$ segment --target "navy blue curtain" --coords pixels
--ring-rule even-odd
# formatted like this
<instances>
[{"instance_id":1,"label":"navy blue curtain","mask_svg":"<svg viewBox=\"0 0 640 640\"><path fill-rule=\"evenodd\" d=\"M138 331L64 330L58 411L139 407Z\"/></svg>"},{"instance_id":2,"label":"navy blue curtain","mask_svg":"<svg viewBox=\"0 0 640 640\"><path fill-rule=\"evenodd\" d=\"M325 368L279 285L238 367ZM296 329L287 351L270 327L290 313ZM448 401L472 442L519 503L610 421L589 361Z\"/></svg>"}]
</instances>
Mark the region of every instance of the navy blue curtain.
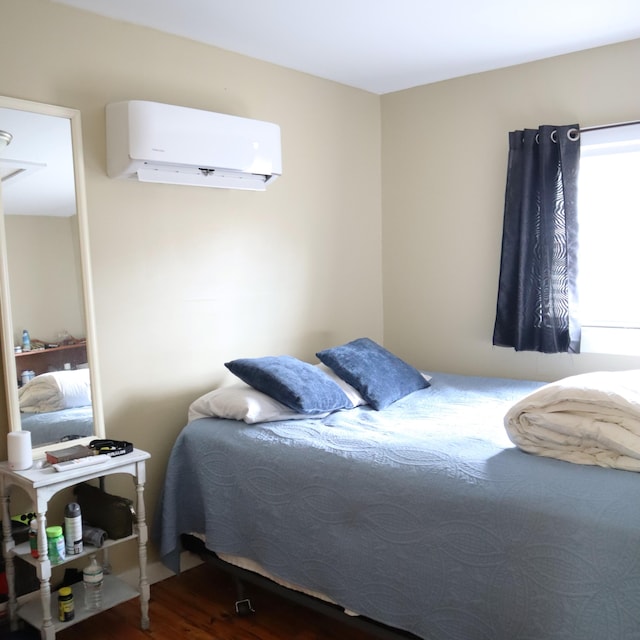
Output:
<instances>
[{"instance_id":1,"label":"navy blue curtain","mask_svg":"<svg viewBox=\"0 0 640 640\"><path fill-rule=\"evenodd\" d=\"M579 352L580 330L577 314L577 185L580 151L579 128L578 124L563 126L544 126L509 133L509 151L503 227L502 249L496 317L493 338L494 345L547 353Z\"/></svg>"}]
</instances>

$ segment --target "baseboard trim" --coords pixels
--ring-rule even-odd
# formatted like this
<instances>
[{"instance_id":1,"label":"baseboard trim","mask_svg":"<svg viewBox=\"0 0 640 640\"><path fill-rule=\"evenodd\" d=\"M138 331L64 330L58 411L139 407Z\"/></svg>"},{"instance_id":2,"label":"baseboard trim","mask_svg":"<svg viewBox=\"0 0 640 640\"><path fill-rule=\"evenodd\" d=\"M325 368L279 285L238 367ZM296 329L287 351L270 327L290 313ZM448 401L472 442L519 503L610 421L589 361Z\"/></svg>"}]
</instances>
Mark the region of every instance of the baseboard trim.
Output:
<instances>
[{"instance_id":1,"label":"baseboard trim","mask_svg":"<svg viewBox=\"0 0 640 640\"><path fill-rule=\"evenodd\" d=\"M147 565L147 578L150 585L173 576L176 574L165 566L161 561L155 561ZM197 555L187 551L183 551L180 555L180 570L185 571L203 563L203 560ZM137 588L140 576L138 567L133 567L117 575L119 578L132 587Z\"/></svg>"}]
</instances>

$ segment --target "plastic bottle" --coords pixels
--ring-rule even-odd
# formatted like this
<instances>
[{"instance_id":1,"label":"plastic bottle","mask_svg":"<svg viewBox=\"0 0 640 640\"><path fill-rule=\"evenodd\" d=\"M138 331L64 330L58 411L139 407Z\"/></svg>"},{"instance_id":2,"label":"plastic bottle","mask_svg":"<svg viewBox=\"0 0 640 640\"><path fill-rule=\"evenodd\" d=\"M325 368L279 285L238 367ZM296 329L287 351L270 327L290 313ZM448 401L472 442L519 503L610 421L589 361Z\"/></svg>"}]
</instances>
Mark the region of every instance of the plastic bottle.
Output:
<instances>
[{"instance_id":1,"label":"plastic bottle","mask_svg":"<svg viewBox=\"0 0 640 640\"><path fill-rule=\"evenodd\" d=\"M30 552L32 557L37 558L39 557L38 544L37 538L38 536L38 524L36 519L32 519L30 522L29 534L29 538Z\"/></svg>"},{"instance_id":2,"label":"plastic bottle","mask_svg":"<svg viewBox=\"0 0 640 640\"><path fill-rule=\"evenodd\" d=\"M65 544L66 556L81 554L83 550L81 509L78 503L73 502L66 505L64 515L64 526Z\"/></svg>"},{"instance_id":3,"label":"plastic bottle","mask_svg":"<svg viewBox=\"0 0 640 640\"><path fill-rule=\"evenodd\" d=\"M24 329L22 333L22 347L23 351L30 351L31 349L31 345L30 338L28 330Z\"/></svg>"},{"instance_id":4,"label":"plastic bottle","mask_svg":"<svg viewBox=\"0 0 640 640\"><path fill-rule=\"evenodd\" d=\"M65 551L65 543L63 534L63 530L61 526L51 526L46 528L47 541L48 547L48 553L49 559L52 565L60 563L64 561L66 556Z\"/></svg>"},{"instance_id":5,"label":"plastic bottle","mask_svg":"<svg viewBox=\"0 0 640 640\"><path fill-rule=\"evenodd\" d=\"M74 606L73 593L71 587L61 587L58 593L58 617L61 622L65 622L73 620L75 611L74 610Z\"/></svg>"},{"instance_id":6,"label":"plastic bottle","mask_svg":"<svg viewBox=\"0 0 640 640\"><path fill-rule=\"evenodd\" d=\"M95 555L91 555L91 560L89 565L84 568L83 573L83 580L85 595L85 608L90 611L102 609L102 598L103 570L101 566L97 563Z\"/></svg>"}]
</instances>

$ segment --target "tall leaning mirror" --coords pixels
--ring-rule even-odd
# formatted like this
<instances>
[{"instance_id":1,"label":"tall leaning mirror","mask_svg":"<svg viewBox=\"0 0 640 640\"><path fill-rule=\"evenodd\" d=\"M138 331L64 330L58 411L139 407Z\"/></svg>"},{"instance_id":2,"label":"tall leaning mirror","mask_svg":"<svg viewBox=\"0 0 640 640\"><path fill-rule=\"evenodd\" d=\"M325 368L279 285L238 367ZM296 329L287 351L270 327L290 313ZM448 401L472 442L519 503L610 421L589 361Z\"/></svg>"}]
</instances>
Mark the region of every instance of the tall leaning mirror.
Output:
<instances>
[{"instance_id":1,"label":"tall leaning mirror","mask_svg":"<svg viewBox=\"0 0 640 640\"><path fill-rule=\"evenodd\" d=\"M2 340L9 430L29 430L35 458L44 451L105 437L98 373L92 295L80 117L77 110L0 96L0 265Z\"/></svg>"}]
</instances>

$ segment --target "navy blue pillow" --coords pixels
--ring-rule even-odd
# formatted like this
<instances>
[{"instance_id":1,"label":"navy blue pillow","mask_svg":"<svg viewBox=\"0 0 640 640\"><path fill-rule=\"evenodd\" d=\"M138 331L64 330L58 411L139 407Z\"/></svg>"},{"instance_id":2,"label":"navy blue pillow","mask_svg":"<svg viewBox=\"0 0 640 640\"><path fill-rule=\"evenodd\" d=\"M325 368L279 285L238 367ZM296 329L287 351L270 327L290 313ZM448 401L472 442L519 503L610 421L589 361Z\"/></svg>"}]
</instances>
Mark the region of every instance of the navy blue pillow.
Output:
<instances>
[{"instance_id":1,"label":"navy blue pillow","mask_svg":"<svg viewBox=\"0 0 640 640\"><path fill-rule=\"evenodd\" d=\"M382 409L412 392L429 387L430 383L426 381L419 371L369 338L361 338L345 344L321 351L316 354L322 363L329 367L342 379L357 389L367 402L376 410Z\"/></svg>"},{"instance_id":2,"label":"navy blue pillow","mask_svg":"<svg viewBox=\"0 0 640 640\"><path fill-rule=\"evenodd\" d=\"M340 409L353 407L351 402L336 382L315 366L287 355L239 359L224 364L235 375L252 387L268 395L296 412L308 414L329 412Z\"/></svg>"}]
</instances>

